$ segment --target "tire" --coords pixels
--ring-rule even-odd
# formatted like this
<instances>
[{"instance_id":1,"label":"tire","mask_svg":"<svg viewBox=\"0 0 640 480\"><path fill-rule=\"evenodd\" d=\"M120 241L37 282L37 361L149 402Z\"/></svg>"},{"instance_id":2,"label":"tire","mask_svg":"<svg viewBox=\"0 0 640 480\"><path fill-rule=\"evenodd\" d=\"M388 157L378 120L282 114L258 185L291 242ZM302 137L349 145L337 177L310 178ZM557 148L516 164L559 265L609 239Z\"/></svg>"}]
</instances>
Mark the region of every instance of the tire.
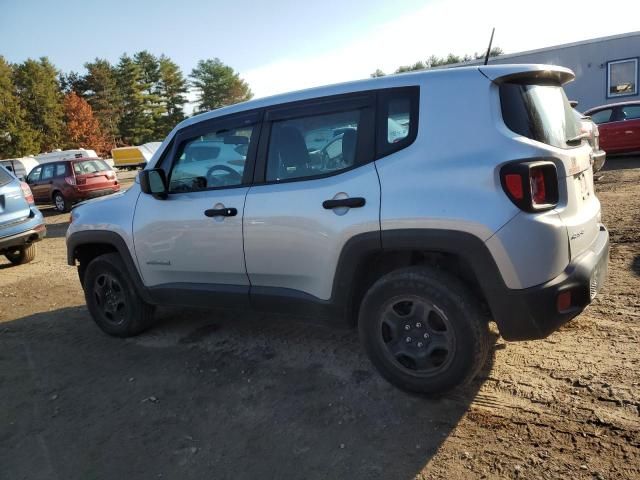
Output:
<instances>
[{"instance_id":1,"label":"tire","mask_svg":"<svg viewBox=\"0 0 640 480\"><path fill-rule=\"evenodd\" d=\"M442 393L470 382L486 363L491 339L487 320L483 315L478 301L456 277L433 268L425 267L410 267L389 273L381 278L368 290L361 304L358 322L361 341L372 363L383 377L392 384L406 391L428 394Z\"/></svg>"},{"instance_id":2,"label":"tire","mask_svg":"<svg viewBox=\"0 0 640 480\"><path fill-rule=\"evenodd\" d=\"M126 267L117 253L109 253L97 257L88 264L84 277L83 285L87 307L96 324L107 334L118 337L128 337L137 335L150 327L153 323L154 307L146 303L137 295L135 286L127 274Z\"/></svg>"},{"instance_id":3,"label":"tire","mask_svg":"<svg viewBox=\"0 0 640 480\"><path fill-rule=\"evenodd\" d=\"M72 204L68 199L66 199L62 193L58 191L55 191L52 197L54 207L58 212L63 213L69 212L71 210Z\"/></svg>"},{"instance_id":4,"label":"tire","mask_svg":"<svg viewBox=\"0 0 640 480\"><path fill-rule=\"evenodd\" d=\"M13 252L6 253L5 256L12 264L16 265L20 265L28 263L34 260L37 252L37 248L35 243L22 247Z\"/></svg>"}]
</instances>

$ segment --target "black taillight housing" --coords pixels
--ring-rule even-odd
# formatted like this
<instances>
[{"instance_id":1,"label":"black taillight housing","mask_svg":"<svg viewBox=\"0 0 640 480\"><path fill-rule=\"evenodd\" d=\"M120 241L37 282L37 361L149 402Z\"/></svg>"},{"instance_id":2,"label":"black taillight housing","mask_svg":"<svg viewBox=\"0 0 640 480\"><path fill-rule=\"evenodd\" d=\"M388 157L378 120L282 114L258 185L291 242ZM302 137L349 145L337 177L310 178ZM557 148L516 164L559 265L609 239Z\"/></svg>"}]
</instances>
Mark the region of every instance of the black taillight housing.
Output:
<instances>
[{"instance_id":1,"label":"black taillight housing","mask_svg":"<svg viewBox=\"0 0 640 480\"><path fill-rule=\"evenodd\" d=\"M555 208L558 202L558 180L557 169L554 163L550 161L524 161L508 163L500 169L500 178L502 187L509 199L520 209L527 212L538 212Z\"/></svg>"}]
</instances>

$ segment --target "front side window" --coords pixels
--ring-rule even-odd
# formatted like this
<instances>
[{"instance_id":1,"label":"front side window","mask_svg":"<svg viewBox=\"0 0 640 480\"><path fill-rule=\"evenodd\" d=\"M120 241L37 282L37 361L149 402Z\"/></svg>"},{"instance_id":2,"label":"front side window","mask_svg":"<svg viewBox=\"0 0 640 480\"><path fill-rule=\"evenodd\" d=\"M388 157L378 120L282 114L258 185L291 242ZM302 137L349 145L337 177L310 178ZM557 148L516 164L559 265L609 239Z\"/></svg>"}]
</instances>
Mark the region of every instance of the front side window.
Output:
<instances>
[{"instance_id":1,"label":"front side window","mask_svg":"<svg viewBox=\"0 0 640 480\"><path fill-rule=\"evenodd\" d=\"M55 164L48 164L43 167L42 175L41 179L44 180L50 179L54 177L55 168Z\"/></svg>"},{"instance_id":2,"label":"front side window","mask_svg":"<svg viewBox=\"0 0 640 480\"><path fill-rule=\"evenodd\" d=\"M266 181L279 181L330 174L355 166L358 130L361 120L361 109L336 113L320 114L272 122L267 161Z\"/></svg>"},{"instance_id":3,"label":"front side window","mask_svg":"<svg viewBox=\"0 0 640 480\"><path fill-rule=\"evenodd\" d=\"M508 128L514 132L528 138L559 148L568 148L572 146L567 141L576 138L580 133L580 124L576 119L562 87L557 85L522 84L517 83L505 83L500 85L500 97L503 120Z\"/></svg>"},{"instance_id":4,"label":"front side window","mask_svg":"<svg viewBox=\"0 0 640 480\"><path fill-rule=\"evenodd\" d=\"M42 167L38 166L31 171L28 176L28 182L30 183L38 181L40 178Z\"/></svg>"},{"instance_id":5,"label":"front side window","mask_svg":"<svg viewBox=\"0 0 640 480\"><path fill-rule=\"evenodd\" d=\"M593 113L590 116L593 122L597 124L601 124L610 122L611 120L613 110L611 109L605 109Z\"/></svg>"},{"instance_id":6,"label":"front side window","mask_svg":"<svg viewBox=\"0 0 640 480\"><path fill-rule=\"evenodd\" d=\"M640 105L625 105L621 109L623 120L629 120L640 119Z\"/></svg>"},{"instance_id":7,"label":"front side window","mask_svg":"<svg viewBox=\"0 0 640 480\"><path fill-rule=\"evenodd\" d=\"M210 131L206 131L199 135L188 139L182 142L171 170L169 182L169 191L173 193L198 191L207 189L240 186L243 182L243 177L250 143L255 129L256 125L238 121L238 125L227 128L220 128L212 127Z\"/></svg>"},{"instance_id":8,"label":"front side window","mask_svg":"<svg viewBox=\"0 0 640 480\"><path fill-rule=\"evenodd\" d=\"M638 59L626 59L607 63L607 89L607 97L614 97L632 95L636 95L638 92L637 88L638 72Z\"/></svg>"}]
</instances>

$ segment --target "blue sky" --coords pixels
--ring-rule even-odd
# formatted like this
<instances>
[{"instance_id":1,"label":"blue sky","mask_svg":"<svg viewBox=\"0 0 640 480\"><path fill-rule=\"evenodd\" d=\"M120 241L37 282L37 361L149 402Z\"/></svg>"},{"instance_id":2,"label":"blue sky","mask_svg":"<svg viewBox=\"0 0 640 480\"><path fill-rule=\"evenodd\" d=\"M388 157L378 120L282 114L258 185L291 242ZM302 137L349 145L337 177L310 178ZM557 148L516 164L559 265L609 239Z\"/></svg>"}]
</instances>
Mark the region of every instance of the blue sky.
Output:
<instances>
[{"instance_id":1,"label":"blue sky","mask_svg":"<svg viewBox=\"0 0 640 480\"><path fill-rule=\"evenodd\" d=\"M366 77L378 67L388 72L403 64L412 63L433 54L439 55L472 53L486 48L491 27L496 26L495 44L511 52L637 30L640 11L640 2L627 2L624 15L603 7L601 1L564 2L560 0L540 0L534 4L494 0L477 1L469 0L326 0L218 1L112 0L108 1L76 0L0 0L0 53L12 63L47 55L59 69L83 71L82 63L101 56L115 63L123 52L133 53L143 49L172 57L187 75L199 59L217 57L237 70L250 84L257 97L289 90ZM519 5L536 6L528 11Z\"/></svg>"}]
</instances>

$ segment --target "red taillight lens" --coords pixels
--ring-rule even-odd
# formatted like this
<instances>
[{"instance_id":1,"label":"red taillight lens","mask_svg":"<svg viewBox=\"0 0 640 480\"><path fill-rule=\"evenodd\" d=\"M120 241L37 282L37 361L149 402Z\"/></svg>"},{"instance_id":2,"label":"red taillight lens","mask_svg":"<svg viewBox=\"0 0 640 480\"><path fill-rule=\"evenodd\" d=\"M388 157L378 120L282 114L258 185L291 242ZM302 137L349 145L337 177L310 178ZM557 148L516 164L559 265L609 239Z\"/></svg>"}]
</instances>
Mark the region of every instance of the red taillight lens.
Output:
<instances>
[{"instance_id":1,"label":"red taillight lens","mask_svg":"<svg viewBox=\"0 0 640 480\"><path fill-rule=\"evenodd\" d=\"M34 198L31 190L28 184L24 182L21 182L20 185L25 199L30 205L34 204Z\"/></svg>"},{"instance_id":2,"label":"red taillight lens","mask_svg":"<svg viewBox=\"0 0 640 480\"><path fill-rule=\"evenodd\" d=\"M556 166L553 162L544 160L536 161L515 162L504 165L500 171L502 187L509 198L517 207L525 211L532 212L547 210L555 207L558 202L558 182Z\"/></svg>"},{"instance_id":3,"label":"red taillight lens","mask_svg":"<svg viewBox=\"0 0 640 480\"><path fill-rule=\"evenodd\" d=\"M65 177L65 181L67 184L72 186L76 186L76 181L75 177L71 176L67 176L69 177Z\"/></svg>"},{"instance_id":4,"label":"red taillight lens","mask_svg":"<svg viewBox=\"0 0 640 480\"><path fill-rule=\"evenodd\" d=\"M544 171L539 168L531 168L530 171L530 181L531 195L532 201L534 205L543 205L549 203L546 197L545 180Z\"/></svg>"},{"instance_id":5,"label":"red taillight lens","mask_svg":"<svg viewBox=\"0 0 640 480\"><path fill-rule=\"evenodd\" d=\"M524 194L522 184L523 184L521 175L517 174L508 174L504 176L505 180L505 185L507 190L515 199L520 200L524 199Z\"/></svg>"}]
</instances>

